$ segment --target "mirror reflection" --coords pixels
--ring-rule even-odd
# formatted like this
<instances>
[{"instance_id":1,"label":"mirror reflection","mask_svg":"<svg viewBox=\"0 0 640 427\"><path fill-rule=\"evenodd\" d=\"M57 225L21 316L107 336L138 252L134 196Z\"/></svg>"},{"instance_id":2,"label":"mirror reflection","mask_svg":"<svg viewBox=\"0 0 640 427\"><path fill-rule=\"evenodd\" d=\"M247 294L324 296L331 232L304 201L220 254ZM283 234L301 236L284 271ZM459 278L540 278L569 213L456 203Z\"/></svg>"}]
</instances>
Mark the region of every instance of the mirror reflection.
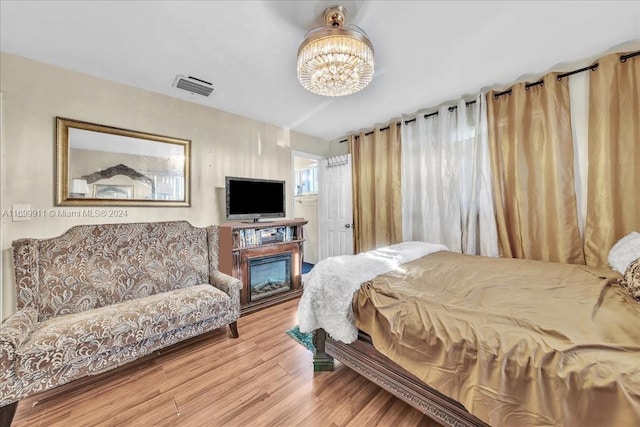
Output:
<instances>
[{"instance_id":1,"label":"mirror reflection","mask_svg":"<svg viewBox=\"0 0 640 427\"><path fill-rule=\"evenodd\" d=\"M144 205L150 204L189 205L189 169L189 141L167 137L58 118L59 187L58 202L62 205L74 204L117 205L129 204Z\"/></svg>"}]
</instances>

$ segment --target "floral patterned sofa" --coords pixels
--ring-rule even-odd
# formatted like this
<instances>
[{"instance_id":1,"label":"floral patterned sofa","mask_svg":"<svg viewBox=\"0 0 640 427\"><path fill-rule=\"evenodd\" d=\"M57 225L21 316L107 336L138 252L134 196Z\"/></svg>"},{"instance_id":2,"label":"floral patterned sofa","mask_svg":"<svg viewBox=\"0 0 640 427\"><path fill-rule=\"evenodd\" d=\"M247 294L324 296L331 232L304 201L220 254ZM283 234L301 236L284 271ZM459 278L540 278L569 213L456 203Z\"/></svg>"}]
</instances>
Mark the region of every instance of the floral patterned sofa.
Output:
<instances>
[{"instance_id":1,"label":"floral patterned sofa","mask_svg":"<svg viewBox=\"0 0 640 427\"><path fill-rule=\"evenodd\" d=\"M12 242L17 292L17 311L0 326L0 408L5 413L9 410L12 416L19 399L66 383L79 378L105 372L180 341L226 325L230 326L232 336L238 337L236 324L240 311L240 281L218 271L218 227L197 228L185 221L171 222L87 225L75 226L61 236L48 239L23 239Z\"/></svg>"}]
</instances>

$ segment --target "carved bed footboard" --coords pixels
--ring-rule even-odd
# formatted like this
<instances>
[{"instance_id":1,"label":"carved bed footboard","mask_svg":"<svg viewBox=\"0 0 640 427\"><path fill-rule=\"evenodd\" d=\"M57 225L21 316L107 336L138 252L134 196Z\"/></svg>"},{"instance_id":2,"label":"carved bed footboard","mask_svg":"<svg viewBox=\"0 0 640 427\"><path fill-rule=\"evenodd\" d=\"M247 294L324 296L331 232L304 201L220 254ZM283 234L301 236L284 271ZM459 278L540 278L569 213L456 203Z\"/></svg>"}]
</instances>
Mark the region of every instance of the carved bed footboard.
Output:
<instances>
[{"instance_id":1,"label":"carved bed footboard","mask_svg":"<svg viewBox=\"0 0 640 427\"><path fill-rule=\"evenodd\" d=\"M428 386L394 362L377 351L366 334L361 333L358 340L350 345L332 339L321 329L317 329L314 334L313 340L316 350L314 354L314 371L326 371L332 369L334 358L365 377L379 386L441 424L446 426L465 427L487 427L488 425L471 414L459 403L445 396L436 390Z\"/></svg>"}]
</instances>

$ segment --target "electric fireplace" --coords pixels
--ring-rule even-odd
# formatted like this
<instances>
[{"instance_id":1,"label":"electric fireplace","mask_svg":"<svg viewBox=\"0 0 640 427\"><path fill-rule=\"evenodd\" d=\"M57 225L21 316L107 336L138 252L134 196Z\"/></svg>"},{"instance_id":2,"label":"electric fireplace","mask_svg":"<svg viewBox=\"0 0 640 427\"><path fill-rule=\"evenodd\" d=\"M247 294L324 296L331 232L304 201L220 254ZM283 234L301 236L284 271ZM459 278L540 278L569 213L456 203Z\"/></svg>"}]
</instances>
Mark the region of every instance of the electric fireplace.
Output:
<instances>
[{"instance_id":1,"label":"electric fireplace","mask_svg":"<svg viewBox=\"0 0 640 427\"><path fill-rule=\"evenodd\" d=\"M258 258L249 259L248 271L249 293L249 301L251 302L293 290L291 277L291 272L292 258L291 253L280 254Z\"/></svg>"},{"instance_id":2,"label":"electric fireplace","mask_svg":"<svg viewBox=\"0 0 640 427\"><path fill-rule=\"evenodd\" d=\"M253 223L230 222L219 225L219 271L237 278L243 283L240 296L241 316L278 303L302 296L302 284L301 275L304 243L303 226L308 222L303 219L299 219Z\"/></svg>"}]
</instances>

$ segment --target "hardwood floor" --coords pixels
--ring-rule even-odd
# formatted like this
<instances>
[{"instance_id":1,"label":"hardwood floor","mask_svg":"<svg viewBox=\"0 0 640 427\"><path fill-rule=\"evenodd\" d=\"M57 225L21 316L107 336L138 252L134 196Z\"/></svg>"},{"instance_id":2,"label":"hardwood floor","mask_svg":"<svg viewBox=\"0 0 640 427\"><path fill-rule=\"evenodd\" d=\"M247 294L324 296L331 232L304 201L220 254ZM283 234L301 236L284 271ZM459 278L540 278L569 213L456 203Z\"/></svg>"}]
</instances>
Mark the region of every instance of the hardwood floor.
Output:
<instances>
[{"instance_id":1,"label":"hardwood floor","mask_svg":"<svg viewBox=\"0 0 640 427\"><path fill-rule=\"evenodd\" d=\"M283 331L297 324L296 313L298 298L242 317L238 321L239 339L231 339L227 328L211 333L178 348L173 348L154 358L120 368L112 373L72 384L20 401L12 426L66 426L373 426L438 426L432 420L344 366L338 364L333 372L313 373L312 354Z\"/></svg>"}]
</instances>

